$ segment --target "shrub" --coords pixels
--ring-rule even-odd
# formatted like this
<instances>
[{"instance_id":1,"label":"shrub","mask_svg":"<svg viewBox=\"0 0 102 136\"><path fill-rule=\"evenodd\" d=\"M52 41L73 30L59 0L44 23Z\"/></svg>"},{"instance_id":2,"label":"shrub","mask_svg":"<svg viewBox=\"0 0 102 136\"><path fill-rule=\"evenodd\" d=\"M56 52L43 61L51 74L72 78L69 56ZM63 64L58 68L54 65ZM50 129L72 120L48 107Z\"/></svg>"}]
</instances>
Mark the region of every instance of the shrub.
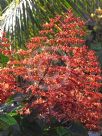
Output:
<instances>
[{"instance_id":1,"label":"shrub","mask_svg":"<svg viewBox=\"0 0 102 136\"><path fill-rule=\"evenodd\" d=\"M1 90L0 99L0 104L6 101L8 97L18 92L23 93L25 97L24 108L20 112L20 114L29 114L34 111L37 111L37 116L44 118L48 120L52 116L56 117L59 121L64 120L73 121L71 120L77 121L77 120L81 122L89 129L95 130L100 128L101 110L101 104L100 99L101 101L102 95L98 92L97 92L101 85L101 71L95 55L94 51L88 49L88 47L84 45L85 41L83 40L85 35L84 28L84 22L80 18L76 18L73 14L70 9L67 13L62 16L57 16L53 19L50 19L50 22L43 25L43 29L39 32L39 36L32 38L28 44L27 42L27 49L25 50L21 49L17 51L13 51L9 56L9 61L6 66L0 70L1 73L0 78L0 92Z\"/></svg>"}]
</instances>

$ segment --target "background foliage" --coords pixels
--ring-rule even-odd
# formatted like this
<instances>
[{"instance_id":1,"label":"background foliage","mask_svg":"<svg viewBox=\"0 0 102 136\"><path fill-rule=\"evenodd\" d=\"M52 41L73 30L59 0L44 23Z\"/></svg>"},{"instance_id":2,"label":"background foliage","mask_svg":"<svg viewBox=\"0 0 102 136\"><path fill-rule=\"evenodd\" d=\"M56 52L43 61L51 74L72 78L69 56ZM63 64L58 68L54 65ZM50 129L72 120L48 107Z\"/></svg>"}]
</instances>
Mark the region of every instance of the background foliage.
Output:
<instances>
[{"instance_id":1,"label":"background foliage","mask_svg":"<svg viewBox=\"0 0 102 136\"><path fill-rule=\"evenodd\" d=\"M14 47L19 48L24 47L26 41L33 36L37 34L39 29L41 28L41 24L46 22L49 18L54 16L56 14L63 14L63 12L65 12L68 7L70 7L80 16L84 19L88 21L90 18L91 12L92 14L95 10L97 8L102 6L102 1L100 0L59 0L0 0L0 8L1 14L0 21L2 29L9 33L8 37L13 40L12 41L14 45Z\"/></svg>"}]
</instances>

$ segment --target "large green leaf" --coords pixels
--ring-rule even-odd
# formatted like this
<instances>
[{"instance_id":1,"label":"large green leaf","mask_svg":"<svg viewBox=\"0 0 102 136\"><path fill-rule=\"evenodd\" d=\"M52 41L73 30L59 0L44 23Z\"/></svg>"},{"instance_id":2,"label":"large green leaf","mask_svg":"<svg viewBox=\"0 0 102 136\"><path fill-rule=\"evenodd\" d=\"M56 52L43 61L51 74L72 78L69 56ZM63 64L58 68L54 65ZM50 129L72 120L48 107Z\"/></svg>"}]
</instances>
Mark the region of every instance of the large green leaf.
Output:
<instances>
[{"instance_id":1,"label":"large green leaf","mask_svg":"<svg viewBox=\"0 0 102 136\"><path fill-rule=\"evenodd\" d=\"M5 130L3 129L9 128L9 127L17 124L16 120L12 117L8 115L0 115L0 130Z\"/></svg>"},{"instance_id":2,"label":"large green leaf","mask_svg":"<svg viewBox=\"0 0 102 136\"><path fill-rule=\"evenodd\" d=\"M81 123L77 122L72 122L70 127L68 129L71 133L72 136L88 136L88 131Z\"/></svg>"},{"instance_id":3,"label":"large green leaf","mask_svg":"<svg viewBox=\"0 0 102 136\"><path fill-rule=\"evenodd\" d=\"M0 115L0 136L21 136L21 130L19 125L18 122L17 124L18 120L16 122L15 118L12 117L7 114L5 115ZM16 118L17 120L17 115Z\"/></svg>"}]
</instances>

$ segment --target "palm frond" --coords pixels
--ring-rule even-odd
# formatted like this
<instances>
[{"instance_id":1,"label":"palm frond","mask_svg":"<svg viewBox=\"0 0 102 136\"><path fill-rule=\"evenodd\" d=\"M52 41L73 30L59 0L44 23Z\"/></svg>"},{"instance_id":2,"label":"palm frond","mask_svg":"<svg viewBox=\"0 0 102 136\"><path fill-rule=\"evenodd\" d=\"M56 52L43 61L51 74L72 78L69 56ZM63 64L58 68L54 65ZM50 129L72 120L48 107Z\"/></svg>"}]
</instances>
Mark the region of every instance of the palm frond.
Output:
<instances>
[{"instance_id":1,"label":"palm frond","mask_svg":"<svg viewBox=\"0 0 102 136\"><path fill-rule=\"evenodd\" d=\"M30 12L31 14L34 18L34 12L36 12L36 8L34 2L31 0L22 0L17 4L15 0L13 0L5 9L2 14L1 22L0 26L2 31L5 31L11 34L13 34L13 36L17 36L15 35L19 32L20 35L24 30L25 28L27 29L28 22L31 21L32 21L32 17L30 16Z\"/></svg>"},{"instance_id":2,"label":"palm frond","mask_svg":"<svg viewBox=\"0 0 102 136\"><path fill-rule=\"evenodd\" d=\"M0 9L1 13L3 9L4 10L8 4L7 0L0 0Z\"/></svg>"}]
</instances>

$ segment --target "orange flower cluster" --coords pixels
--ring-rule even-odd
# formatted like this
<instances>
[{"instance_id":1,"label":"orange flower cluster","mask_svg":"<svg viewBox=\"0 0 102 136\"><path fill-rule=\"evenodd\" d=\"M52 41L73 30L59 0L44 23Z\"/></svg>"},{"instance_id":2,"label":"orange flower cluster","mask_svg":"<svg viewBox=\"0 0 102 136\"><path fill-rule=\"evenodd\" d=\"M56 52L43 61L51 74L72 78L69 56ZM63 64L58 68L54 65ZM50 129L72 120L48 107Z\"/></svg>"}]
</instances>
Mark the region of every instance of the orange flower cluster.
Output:
<instances>
[{"instance_id":1,"label":"orange flower cluster","mask_svg":"<svg viewBox=\"0 0 102 136\"><path fill-rule=\"evenodd\" d=\"M1 34L3 36L1 37L0 38L0 53L1 53L7 56L10 56L12 53L10 49L11 44L10 43L8 39L7 37L6 39L6 34L5 33ZM1 31L0 33L2 33Z\"/></svg>"},{"instance_id":2,"label":"orange flower cluster","mask_svg":"<svg viewBox=\"0 0 102 136\"><path fill-rule=\"evenodd\" d=\"M20 49L20 50L10 57L10 59L6 67L0 71L1 72L0 79L0 103L4 102L9 96L13 94L18 92L23 93L28 97L24 98L27 99L25 104L24 111L22 108L22 113L29 114L33 109L37 109L39 114L40 115L46 118L49 118L49 116L55 116L59 121L64 120L69 120L80 121L89 129L95 130L100 128L100 124L102 107L101 101L102 97L102 94L97 91L101 86L101 72L97 58L94 51L89 50L84 44L83 38L85 34L83 27L84 27L84 22L80 18L76 18L73 14L71 10L67 11L69 12L61 16L57 16L53 19L50 19L50 22L43 25L43 29L39 32L39 36L32 38L30 42L27 45L27 50ZM24 81L20 82L18 81L18 77L22 77Z\"/></svg>"}]
</instances>

